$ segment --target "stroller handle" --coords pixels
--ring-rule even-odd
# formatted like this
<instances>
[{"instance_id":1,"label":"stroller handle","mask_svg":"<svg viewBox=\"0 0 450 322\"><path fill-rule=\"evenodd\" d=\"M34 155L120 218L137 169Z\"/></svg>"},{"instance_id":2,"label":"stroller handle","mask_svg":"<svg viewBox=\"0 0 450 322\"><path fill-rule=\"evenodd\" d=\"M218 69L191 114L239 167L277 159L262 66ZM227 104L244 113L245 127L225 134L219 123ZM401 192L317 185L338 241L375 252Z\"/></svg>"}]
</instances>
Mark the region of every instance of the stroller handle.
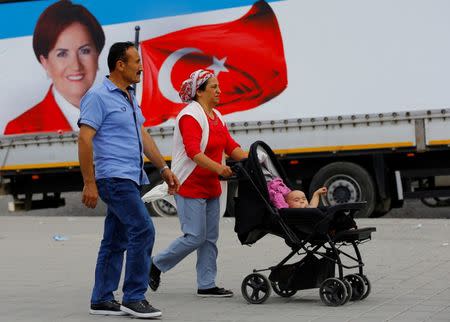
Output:
<instances>
[{"instance_id":1,"label":"stroller handle","mask_svg":"<svg viewBox=\"0 0 450 322\"><path fill-rule=\"evenodd\" d=\"M246 159L244 159L240 161L230 166L230 167L234 174L232 176L228 177L224 177L219 175L219 180L224 181L235 181L240 179L243 168L243 163L242 165L243 160L245 162Z\"/></svg>"}]
</instances>

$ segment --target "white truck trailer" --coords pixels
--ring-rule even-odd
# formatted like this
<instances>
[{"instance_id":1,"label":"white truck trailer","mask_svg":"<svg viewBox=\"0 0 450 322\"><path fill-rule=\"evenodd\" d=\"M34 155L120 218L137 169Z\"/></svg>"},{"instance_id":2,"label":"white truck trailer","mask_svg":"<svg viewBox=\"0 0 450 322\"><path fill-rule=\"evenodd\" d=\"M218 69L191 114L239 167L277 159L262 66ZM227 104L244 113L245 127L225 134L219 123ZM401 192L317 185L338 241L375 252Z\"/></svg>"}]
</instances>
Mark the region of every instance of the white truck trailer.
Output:
<instances>
[{"instance_id":1,"label":"white truck trailer","mask_svg":"<svg viewBox=\"0 0 450 322\"><path fill-rule=\"evenodd\" d=\"M134 40L140 45L144 66L144 82L136 87L150 132L165 157L170 161L174 116L180 105L173 93L192 66L214 69L221 84L224 102L220 108L232 134L245 150L256 140L265 141L275 151L292 182L309 194L320 186L328 186L328 192L322 200L324 205L356 201L367 201L367 207L358 216L381 216L393 208L402 206L404 199L419 198L431 206L446 206L450 191L447 179L450 175L450 93L448 89L450 70L450 23L446 14L450 9L450 2L437 0L363 1L356 0L328 1L289 0L279 1L203 1L187 3L183 1L137 3L135 9L113 14L115 1L74 1L83 5L101 22L106 36L106 46L99 58L98 82L107 74L106 59L109 46L115 41ZM61 192L82 190L82 183L77 156L77 130L6 134L0 138L1 182L3 192L15 196L11 210L22 208L54 207L64 205ZM31 36L39 14L54 1L0 3L0 21L9 21L0 38L2 105L0 127L6 128L8 123L42 98L51 81L33 55ZM173 209L165 201L156 201L150 207L155 215L173 214ZM151 164L146 162L145 167L154 184L160 179ZM26 15L22 9L28 6L33 8ZM193 54L199 55L197 60L187 57ZM233 212L231 197L228 212Z\"/></svg>"}]
</instances>

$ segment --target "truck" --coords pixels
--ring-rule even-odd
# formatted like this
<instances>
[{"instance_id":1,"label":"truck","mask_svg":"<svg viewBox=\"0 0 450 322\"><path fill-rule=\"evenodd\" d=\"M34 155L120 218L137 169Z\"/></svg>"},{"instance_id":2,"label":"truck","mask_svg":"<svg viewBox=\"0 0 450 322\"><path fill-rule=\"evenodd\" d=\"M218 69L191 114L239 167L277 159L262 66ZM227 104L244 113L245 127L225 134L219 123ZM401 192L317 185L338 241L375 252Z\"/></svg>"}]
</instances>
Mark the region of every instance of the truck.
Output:
<instances>
[{"instance_id":1,"label":"truck","mask_svg":"<svg viewBox=\"0 0 450 322\"><path fill-rule=\"evenodd\" d=\"M450 8L450 2L413 0L389 1L319 1L296 0L262 1L249 0L184 2L180 0L139 2L119 12L113 1L73 1L82 5L98 19L105 33L105 48L117 41L132 40L140 50L143 64L143 80L136 88L148 131L169 163L176 114L183 106L176 94L182 80L198 67L213 70L223 89L219 106L232 136L247 150L254 141L263 140L273 149L294 186L310 195L321 185L329 188L321 201L324 206L365 200L367 206L356 215L362 217L378 217L403 205L404 199L420 199L428 206L450 206L450 111L449 105L450 45L450 24L446 15ZM33 53L32 34L40 14L55 1L11 1L0 5L0 20L2 24L0 40L2 102L0 149L1 193L12 195L14 200L9 206L11 211L64 206L62 193L83 189L77 154L77 129L57 129L7 134L8 123L41 99L51 83ZM176 209L162 198L151 203L148 208L154 216L176 215ZM106 63L107 49L99 53L96 83L108 74ZM144 167L152 182L144 192L161 181L157 170L146 160ZM229 184L227 213L233 216L233 197L237 185ZM18 72L18 64L28 73Z\"/></svg>"}]
</instances>

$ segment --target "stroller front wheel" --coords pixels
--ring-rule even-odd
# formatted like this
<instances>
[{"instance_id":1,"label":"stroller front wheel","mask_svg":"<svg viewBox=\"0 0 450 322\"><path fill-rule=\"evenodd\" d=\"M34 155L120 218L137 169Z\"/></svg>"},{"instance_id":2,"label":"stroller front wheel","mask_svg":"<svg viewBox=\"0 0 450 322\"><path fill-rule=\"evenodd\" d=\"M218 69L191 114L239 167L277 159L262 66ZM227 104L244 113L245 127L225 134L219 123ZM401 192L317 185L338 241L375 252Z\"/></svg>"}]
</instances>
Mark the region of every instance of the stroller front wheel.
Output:
<instances>
[{"instance_id":1,"label":"stroller front wheel","mask_svg":"<svg viewBox=\"0 0 450 322\"><path fill-rule=\"evenodd\" d=\"M351 300L353 301L357 301L362 299L362 298L366 292L366 287L365 282L363 278L357 274L349 274L351 275L347 275L343 278L348 282L349 282L351 286L352 292Z\"/></svg>"},{"instance_id":2,"label":"stroller front wheel","mask_svg":"<svg viewBox=\"0 0 450 322\"><path fill-rule=\"evenodd\" d=\"M347 289L346 285L342 281L337 278L329 278L322 282L320 289L320 297L323 303L329 306L338 306L342 305L346 303L348 299Z\"/></svg>"},{"instance_id":3,"label":"stroller front wheel","mask_svg":"<svg viewBox=\"0 0 450 322\"><path fill-rule=\"evenodd\" d=\"M271 292L271 288L269 280L263 275L258 273L253 273L245 277L242 283L241 287L241 291L244 298L251 304L260 304L266 301L269 296Z\"/></svg>"},{"instance_id":4,"label":"stroller front wheel","mask_svg":"<svg viewBox=\"0 0 450 322\"><path fill-rule=\"evenodd\" d=\"M342 305L345 304L351 300L353 295L353 291L351 283L344 277L341 281L345 284L347 292L347 297L345 301Z\"/></svg>"},{"instance_id":5,"label":"stroller front wheel","mask_svg":"<svg viewBox=\"0 0 450 322\"><path fill-rule=\"evenodd\" d=\"M371 288L371 284L369 280L366 275L361 274L357 274L363 279L365 286L365 291L363 295L361 296L360 300L364 300L370 294Z\"/></svg>"}]
</instances>

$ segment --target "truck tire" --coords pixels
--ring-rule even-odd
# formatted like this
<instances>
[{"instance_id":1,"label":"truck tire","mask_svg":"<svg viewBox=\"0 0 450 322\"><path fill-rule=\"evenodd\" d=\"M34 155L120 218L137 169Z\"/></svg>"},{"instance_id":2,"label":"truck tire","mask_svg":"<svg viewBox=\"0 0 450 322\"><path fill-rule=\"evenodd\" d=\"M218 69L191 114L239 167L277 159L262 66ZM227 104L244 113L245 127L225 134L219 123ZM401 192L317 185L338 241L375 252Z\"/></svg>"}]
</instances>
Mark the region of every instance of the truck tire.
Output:
<instances>
[{"instance_id":1,"label":"truck tire","mask_svg":"<svg viewBox=\"0 0 450 322\"><path fill-rule=\"evenodd\" d=\"M168 202L164 200L160 199L149 203L147 204L147 208L151 216L160 217L166 217L177 216L177 211L175 207L174 207Z\"/></svg>"},{"instance_id":2,"label":"truck tire","mask_svg":"<svg viewBox=\"0 0 450 322\"><path fill-rule=\"evenodd\" d=\"M386 198L388 199L378 200L378 201L375 206L374 210L370 216L370 217L375 218L381 217L385 215L392 209L391 203L391 198Z\"/></svg>"},{"instance_id":3,"label":"truck tire","mask_svg":"<svg viewBox=\"0 0 450 322\"><path fill-rule=\"evenodd\" d=\"M323 186L327 187L328 191L326 195L322 196L321 201L324 206L328 206L337 204L346 203L366 201L367 203L365 208L355 213L355 217L369 217L372 213L375 207L376 198L375 195L375 186L369 173L363 168L355 163L345 162L336 162L327 165L320 169L314 176L311 182L309 192L311 196L319 188Z\"/></svg>"}]
</instances>

